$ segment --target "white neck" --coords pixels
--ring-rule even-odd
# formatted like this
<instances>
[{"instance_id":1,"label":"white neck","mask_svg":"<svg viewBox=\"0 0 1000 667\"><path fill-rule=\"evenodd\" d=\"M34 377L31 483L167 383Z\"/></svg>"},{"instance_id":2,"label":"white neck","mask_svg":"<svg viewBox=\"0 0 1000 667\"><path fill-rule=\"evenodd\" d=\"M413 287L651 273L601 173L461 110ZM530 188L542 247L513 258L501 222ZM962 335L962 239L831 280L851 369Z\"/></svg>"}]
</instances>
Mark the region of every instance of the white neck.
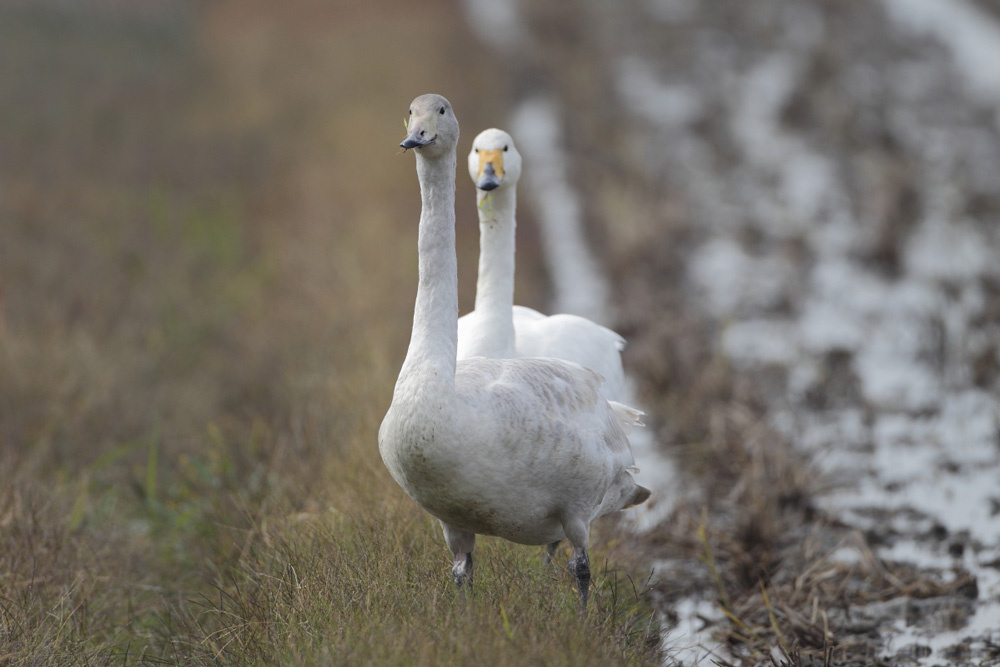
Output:
<instances>
[{"instance_id":1,"label":"white neck","mask_svg":"<svg viewBox=\"0 0 1000 667\"><path fill-rule=\"evenodd\" d=\"M480 251L475 308L476 315L475 326L476 354L489 357L515 357L515 334L512 315L515 265L516 191L512 186L491 192L477 191L477 197L480 225Z\"/></svg>"},{"instance_id":2,"label":"white neck","mask_svg":"<svg viewBox=\"0 0 1000 667\"><path fill-rule=\"evenodd\" d=\"M454 150L437 159L423 157L417 149L416 163L421 192L422 206L418 235L419 275L411 339L400 377L417 375L424 381L454 386L456 366L458 301L457 292L457 265L455 245L455 190L456 156Z\"/></svg>"}]
</instances>

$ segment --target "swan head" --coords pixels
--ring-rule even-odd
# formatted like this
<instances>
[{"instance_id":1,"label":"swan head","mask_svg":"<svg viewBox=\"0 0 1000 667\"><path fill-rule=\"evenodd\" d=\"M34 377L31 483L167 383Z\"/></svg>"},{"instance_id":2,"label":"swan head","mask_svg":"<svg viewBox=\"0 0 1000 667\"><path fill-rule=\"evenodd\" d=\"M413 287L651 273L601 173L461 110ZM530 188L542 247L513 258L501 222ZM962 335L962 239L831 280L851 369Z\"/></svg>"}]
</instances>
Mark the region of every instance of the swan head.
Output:
<instances>
[{"instance_id":1,"label":"swan head","mask_svg":"<svg viewBox=\"0 0 1000 667\"><path fill-rule=\"evenodd\" d=\"M410 105L407 126L408 135L399 145L404 149L416 149L420 155L428 157L439 157L455 149L459 136L459 126L451 105L447 99L438 94L427 94L416 97Z\"/></svg>"},{"instance_id":2,"label":"swan head","mask_svg":"<svg viewBox=\"0 0 1000 667\"><path fill-rule=\"evenodd\" d=\"M468 160L469 173L477 188L482 191L487 192L503 187L514 187L519 179L521 168L521 158L510 135L502 130L491 128L482 132L475 138Z\"/></svg>"}]
</instances>

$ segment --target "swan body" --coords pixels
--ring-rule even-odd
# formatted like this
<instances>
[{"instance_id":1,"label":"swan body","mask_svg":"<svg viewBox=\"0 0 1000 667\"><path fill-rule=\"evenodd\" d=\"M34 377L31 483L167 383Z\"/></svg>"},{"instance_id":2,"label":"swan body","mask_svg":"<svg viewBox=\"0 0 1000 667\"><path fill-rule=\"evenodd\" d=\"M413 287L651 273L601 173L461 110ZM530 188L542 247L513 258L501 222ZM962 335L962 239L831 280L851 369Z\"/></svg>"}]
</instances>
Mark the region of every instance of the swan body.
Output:
<instances>
[{"instance_id":1,"label":"swan body","mask_svg":"<svg viewBox=\"0 0 1000 667\"><path fill-rule=\"evenodd\" d=\"M408 495L429 512L452 527L471 533L499 536L517 543L532 545L547 544L567 538L565 522L575 519L582 524L625 507L634 497L636 486L629 471L633 463L622 416L598 395L600 377L577 364L543 359L502 360L479 358L458 364L454 392L463 399L460 404L446 399L427 401L413 393L427 394L425 386L407 386L405 402L422 408L420 413L408 415L401 429L383 430L383 443L396 442L399 446L382 451L386 466ZM599 438L581 437L588 432L604 434Z\"/></svg>"},{"instance_id":2,"label":"swan body","mask_svg":"<svg viewBox=\"0 0 1000 667\"><path fill-rule=\"evenodd\" d=\"M480 225L480 256L475 309L458 320L458 359L480 356L504 358L519 357L543 357L569 360L595 371L605 379L599 393L608 400L622 400L625 393L625 382L620 353L626 341L612 330L579 316L568 314L545 315L530 308L513 305L516 219L516 185L521 173L522 159L510 135L500 129L489 129L478 134L468 157L469 173L477 187L477 197Z\"/></svg>"},{"instance_id":3,"label":"swan body","mask_svg":"<svg viewBox=\"0 0 1000 667\"><path fill-rule=\"evenodd\" d=\"M422 203L418 240L419 276L411 339L390 406L379 430L379 450L388 471L406 493L441 522L447 544L455 557L452 572L459 586L471 581L475 534L493 535L524 544L552 544L566 537L575 548L569 567L576 577L582 604L586 604L590 575L586 550L591 520L646 500L650 492L635 483L630 471L633 461L627 432L638 420L639 412L600 397L601 376L575 363L553 359L474 358L457 361L457 265L455 253L454 187L458 125L448 100L438 95L423 95L412 102L404 148L414 148Z\"/></svg>"}]
</instances>

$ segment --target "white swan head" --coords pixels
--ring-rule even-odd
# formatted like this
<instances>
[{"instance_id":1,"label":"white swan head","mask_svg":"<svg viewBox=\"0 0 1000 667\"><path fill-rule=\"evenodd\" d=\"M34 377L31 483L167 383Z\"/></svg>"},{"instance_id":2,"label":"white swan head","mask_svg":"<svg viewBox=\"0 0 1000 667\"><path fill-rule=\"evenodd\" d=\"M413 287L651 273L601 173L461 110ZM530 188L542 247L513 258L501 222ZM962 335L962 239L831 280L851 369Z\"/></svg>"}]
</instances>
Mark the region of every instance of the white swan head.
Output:
<instances>
[{"instance_id":1,"label":"white swan head","mask_svg":"<svg viewBox=\"0 0 1000 667\"><path fill-rule=\"evenodd\" d=\"M438 94L425 94L414 99L409 108L407 127L408 136L399 144L404 149L415 148L420 155L428 157L439 157L455 149L459 138L459 126L451 105L447 99Z\"/></svg>"},{"instance_id":2,"label":"white swan head","mask_svg":"<svg viewBox=\"0 0 1000 667\"><path fill-rule=\"evenodd\" d=\"M513 140L508 133L498 129L492 128L479 133L473 142L473 146L468 158L468 164L470 176L478 189L486 192L501 188L514 188L520 176L522 162Z\"/></svg>"}]
</instances>

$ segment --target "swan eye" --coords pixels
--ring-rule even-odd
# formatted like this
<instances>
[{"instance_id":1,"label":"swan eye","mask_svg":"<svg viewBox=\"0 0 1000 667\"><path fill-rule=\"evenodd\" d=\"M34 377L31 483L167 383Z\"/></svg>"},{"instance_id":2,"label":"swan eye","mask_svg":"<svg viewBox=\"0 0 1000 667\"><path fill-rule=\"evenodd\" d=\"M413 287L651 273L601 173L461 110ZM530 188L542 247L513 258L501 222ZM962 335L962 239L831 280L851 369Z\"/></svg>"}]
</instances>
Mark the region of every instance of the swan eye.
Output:
<instances>
[{"instance_id":1,"label":"swan eye","mask_svg":"<svg viewBox=\"0 0 1000 667\"><path fill-rule=\"evenodd\" d=\"M474 147L474 152L477 153L479 152L479 149L476 147Z\"/></svg>"},{"instance_id":2,"label":"swan eye","mask_svg":"<svg viewBox=\"0 0 1000 667\"><path fill-rule=\"evenodd\" d=\"M412 109L409 109L409 115L412 115Z\"/></svg>"},{"instance_id":3,"label":"swan eye","mask_svg":"<svg viewBox=\"0 0 1000 667\"><path fill-rule=\"evenodd\" d=\"M446 114L445 113L445 109L446 108L442 107L439 109L439 113L442 115Z\"/></svg>"},{"instance_id":4,"label":"swan eye","mask_svg":"<svg viewBox=\"0 0 1000 667\"><path fill-rule=\"evenodd\" d=\"M508 150L508 145L505 145L503 149L504 152L507 152Z\"/></svg>"}]
</instances>

